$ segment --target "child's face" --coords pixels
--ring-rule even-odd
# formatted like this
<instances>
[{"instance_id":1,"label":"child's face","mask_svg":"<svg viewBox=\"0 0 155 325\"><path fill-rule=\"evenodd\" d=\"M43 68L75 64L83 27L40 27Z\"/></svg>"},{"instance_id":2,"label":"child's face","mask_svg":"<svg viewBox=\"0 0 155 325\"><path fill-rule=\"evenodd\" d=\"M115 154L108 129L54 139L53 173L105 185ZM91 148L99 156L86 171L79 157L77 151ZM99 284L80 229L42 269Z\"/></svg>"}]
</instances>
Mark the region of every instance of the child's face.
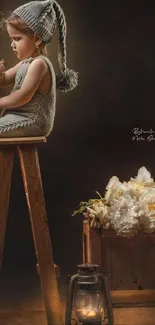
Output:
<instances>
[{"instance_id":1,"label":"child's face","mask_svg":"<svg viewBox=\"0 0 155 325\"><path fill-rule=\"evenodd\" d=\"M33 35L26 34L21 31L17 29L11 24L8 23L7 26L7 31L11 40L11 46L16 56L21 60L23 60L30 57L34 57L36 56L38 51L37 50L35 40L35 36Z\"/></svg>"}]
</instances>

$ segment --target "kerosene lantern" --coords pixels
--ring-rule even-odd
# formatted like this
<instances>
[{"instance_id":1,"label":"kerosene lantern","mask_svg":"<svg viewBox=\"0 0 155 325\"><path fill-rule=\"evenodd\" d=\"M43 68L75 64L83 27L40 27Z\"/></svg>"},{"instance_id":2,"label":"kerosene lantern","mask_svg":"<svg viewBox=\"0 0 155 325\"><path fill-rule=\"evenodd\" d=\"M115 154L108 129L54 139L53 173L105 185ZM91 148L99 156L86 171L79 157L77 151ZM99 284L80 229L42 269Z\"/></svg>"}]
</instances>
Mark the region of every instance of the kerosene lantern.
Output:
<instances>
[{"instance_id":1,"label":"kerosene lantern","mask_svg":"<svg viewBox=\"0 0 155 325\"><path fill-rule=\"evenodd\" d=\"M66 304L65 325L71 325L74 320L74 324L91 325L103 325L101 324L114 325L114 320L111 299L110 294L108 288L108 279L106 275L101 274L97 272L98 265L92 264L83 264L78 266L78 273L72 276L69 281L68 290L67 300Z\"/></svg>"}]
</instances>

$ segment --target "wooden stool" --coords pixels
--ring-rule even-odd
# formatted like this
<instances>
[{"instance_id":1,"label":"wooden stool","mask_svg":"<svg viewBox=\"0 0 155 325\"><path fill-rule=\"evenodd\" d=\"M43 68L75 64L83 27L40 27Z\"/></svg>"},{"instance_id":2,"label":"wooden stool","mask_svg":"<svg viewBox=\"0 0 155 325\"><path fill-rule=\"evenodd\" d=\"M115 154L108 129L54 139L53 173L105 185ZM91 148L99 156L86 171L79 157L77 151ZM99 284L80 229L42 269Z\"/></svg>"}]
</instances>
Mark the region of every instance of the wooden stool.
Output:
<instances>
[{"instance_id":1,"label":"wooden stool","mask_svg":"<svg viewBox=\"0 0 155 325\"><path fill-rule=\"evenodd\" d=\"M55 269L59 269L54 265L53 256L53 252L51 243L45 204L42 185L39 163L36 145L38 143L46 142L46 137L26 137L24 138L0 138L0 269L2 265L3 249L6 229L7 217L7 212L8 208L12 173L14 156L15 151L17 148L20 163L24 188L31 224L33 237L37 259L37 268L40 278L43 296L44 300L48 325L62 325L62 319L59 296Z\"/></svg>"}]
</instances>

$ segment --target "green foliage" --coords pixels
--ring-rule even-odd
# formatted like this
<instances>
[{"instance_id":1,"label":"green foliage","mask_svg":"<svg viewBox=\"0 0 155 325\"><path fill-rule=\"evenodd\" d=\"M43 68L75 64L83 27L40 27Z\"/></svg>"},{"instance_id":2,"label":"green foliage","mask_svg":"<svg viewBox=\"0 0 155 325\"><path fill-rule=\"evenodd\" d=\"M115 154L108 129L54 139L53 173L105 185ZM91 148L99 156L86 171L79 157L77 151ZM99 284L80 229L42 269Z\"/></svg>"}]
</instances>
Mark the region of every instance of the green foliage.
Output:
<instances>
[{"instance_id":1,"label":"green foliage","mask_svg":"<svg viewBox=\"0 0 155 325\"><path fill-rule=\"evenodd\" d=\"M105 199L101 196L99 192L95 191L96 193L99 197L99 199L90 199L86 202L87 201L81 201L79 205L79 209L74 211L72 215L73 216L78 215L76 214L81 214L85 212L86 212L88 207L90 208L94 205L93 204L101 202L104 203L105 201Z\"/></svg>"}]
</instances>

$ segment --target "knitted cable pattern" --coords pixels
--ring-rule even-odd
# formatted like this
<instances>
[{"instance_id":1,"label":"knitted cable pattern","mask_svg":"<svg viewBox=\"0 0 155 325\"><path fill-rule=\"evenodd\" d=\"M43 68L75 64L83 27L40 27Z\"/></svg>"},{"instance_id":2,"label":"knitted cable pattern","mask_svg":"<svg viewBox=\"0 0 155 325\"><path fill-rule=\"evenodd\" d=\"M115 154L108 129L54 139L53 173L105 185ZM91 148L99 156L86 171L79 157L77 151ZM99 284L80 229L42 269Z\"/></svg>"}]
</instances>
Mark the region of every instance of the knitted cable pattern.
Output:
<instances>
[{"instance_id":1,"label":"knitted cable pattern","mask_svg":"<svg viewBox=\"0 0 155 325\"><path fill-rule=\"evenodd\" d=\"M45 20L47 16L50 12L51 12L52 8L50 3L49 6L48 4L46 8L45 6L45 8L42 12L41 16L39 18L40 23L44 23Z\"/></svg>"},{"instance_id":2,"label":"knitted cable pattern","mask_svg":"<svg viewBox=\"0 0 155 325\"><path fill-rule=\"evenodd\" d=\"M55 11L57 19L58 26L59 28L59 38L60 48L60 52L58 56L59 66L60 64L60 70L65 71L66 69L66 23L65 16L62 9L58 3L54 2L53 5L53 7Z\"/></svg>"},{"instance_id":3,"label":"knitted cable pattern","mask_svg":"<svg viewBox=\"0 0 155 325\"><path fill-rule=\"evenodd\" d=\"M49 35L49 40L47 39L48 40L44 43L48 44L51 39L52 36L55 30L56 26L56 19L55 12L53 12L53 7L50 2L50 4L46 6L41 15L39 18L39 22L43 25L47 24L48 20L48 19L51 15L51 22L49 26L48 30L50 37Z\"/></svg>"},{"instance_id":4,"label":"knitted cable pattern","mask_svg":"<svg viewBox=\"0 0 155 325\"><path fill-rule=\"evenodd\" d=\"M65 92L69 91L73 89L77 86L78 82L78 73L77 73L73 70L67 68L66 57L66 31L67 33L66 26L66 21L65 16L62 9L59 4L55 1L54 0L53 7L55 11L58 25L59 29L59 39L60 49L60 53L58 53L58 60L60 68L60 74L56 75L56 77L57 89Z\"/></svg>"},{"instance_id":5,"label":"knitted cable pattern","mask_svg":"<svg viewBox=\"0 0 155 325\"><path fill-rule=\"evenodd\" d=\"M16 130L20 128L24 128L28 126L33 126L36 121L36 117L32 117L31 120L26 119L26 118L21 121L17 121L11 122L11 121L5 124L5 125L0 123L0 134L4 134L2 133L7 132L14 130Z\"/></svg>"}]
</instances>

